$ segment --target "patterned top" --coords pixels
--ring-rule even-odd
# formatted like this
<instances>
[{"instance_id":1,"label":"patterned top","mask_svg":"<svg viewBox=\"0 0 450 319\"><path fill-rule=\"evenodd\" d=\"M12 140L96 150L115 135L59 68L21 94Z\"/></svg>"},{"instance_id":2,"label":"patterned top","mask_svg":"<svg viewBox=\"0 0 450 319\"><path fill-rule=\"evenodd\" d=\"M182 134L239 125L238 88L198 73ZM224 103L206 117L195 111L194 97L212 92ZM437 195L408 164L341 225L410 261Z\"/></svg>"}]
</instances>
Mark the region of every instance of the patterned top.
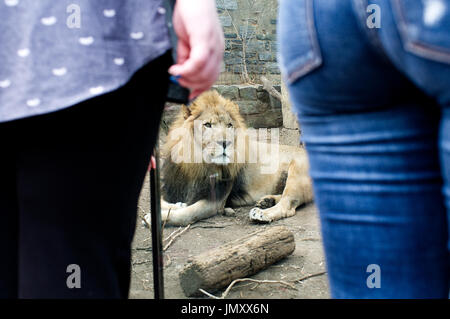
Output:
<instances>
[{"instance_id":1,"label":"patterned top","mask_svg":"<svg viewBox=\"0 0 450 319\"><path fill-rule=\"evenodd\" d=\"M0 0L0 122L3 122L59 110L95 96L114 90L126 83L136 70L170 49L170 44L162 0Z\"/></svg>"}]
</instances>

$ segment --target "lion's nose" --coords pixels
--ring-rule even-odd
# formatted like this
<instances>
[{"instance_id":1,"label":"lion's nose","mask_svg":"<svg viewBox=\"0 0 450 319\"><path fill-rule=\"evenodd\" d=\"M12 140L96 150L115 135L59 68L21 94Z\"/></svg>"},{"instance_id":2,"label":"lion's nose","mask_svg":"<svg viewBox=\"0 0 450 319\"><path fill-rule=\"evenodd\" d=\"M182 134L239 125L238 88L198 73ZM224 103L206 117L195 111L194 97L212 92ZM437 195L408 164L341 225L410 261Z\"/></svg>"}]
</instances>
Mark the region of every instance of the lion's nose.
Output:
<instances>
[{"instance_id":1,"label":"lion's nose","mask_svg":"<svg viewBox=\"0 0 450 319\"><path fill-rule=\"evenodd\" d=\"M231 141L223 140L219 141L216 142L223 147L225 150L231 143Z\"/></svg>"}]
</instances>

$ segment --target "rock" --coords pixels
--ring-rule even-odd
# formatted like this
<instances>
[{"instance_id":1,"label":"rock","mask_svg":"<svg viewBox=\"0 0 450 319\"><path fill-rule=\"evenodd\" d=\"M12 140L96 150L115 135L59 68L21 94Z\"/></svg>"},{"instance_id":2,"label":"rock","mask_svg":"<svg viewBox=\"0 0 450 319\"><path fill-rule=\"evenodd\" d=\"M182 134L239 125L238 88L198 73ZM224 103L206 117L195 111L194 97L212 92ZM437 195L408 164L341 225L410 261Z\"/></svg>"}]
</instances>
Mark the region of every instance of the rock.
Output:
<instances>
[{"instance_id":1,"label":"rock","mask_svg":"<svg viewBox=\"0 0 450 319\"><path fill-rule=\"evenodd\" d=\"M235 10L238 9L238 5L236 0L216 0L216 8L219 9Z\"/></svg>"},{"instance_id":2,"label":"rock","mask_svg":"<svg viewBox=\"0 0 450 319\"><path fill-rule=\"evenodd\" d=\"M219 85L212 87L217 90L219 94L220 94L224 97L231 100L235 100L239 99L239 89L237 86L231 85Z\"/></svg>"},{"instance_id":3,"label":"rock","mask_svg":"<svg viewBox=\"0 0 450 319\"><path fill-rule=\"evenodd\" d=\"M239 105L240 113L243 115L257 114L261 114L265 112L267 110L268 106L268 105L255 100L240 100L235 102Z\"/></svg>"},{"instance_id":4,"label":"rock","mask_svg":"<svg viewBox=\"0 0 450 319\"><path fill-rule=\"evenodd\" d=\"M243 87L239 87L239 95L241 99L246 100L256 100L257 98L257 91L256 87L252 86L241 86Z\"/></svg>"},{"instance_id":5,"label":"rock","mask_svg":"<svg viewBox=\"0 0 450 319\"><path fill-rule=\"evenodd\" d=\"M243 115L244 118L248 127L259 128L276 128L282 126L283 120L282 114L279 110L275 110L269 109L263 113L257 114L251 114Z\"/></svg>"}]
</instances>

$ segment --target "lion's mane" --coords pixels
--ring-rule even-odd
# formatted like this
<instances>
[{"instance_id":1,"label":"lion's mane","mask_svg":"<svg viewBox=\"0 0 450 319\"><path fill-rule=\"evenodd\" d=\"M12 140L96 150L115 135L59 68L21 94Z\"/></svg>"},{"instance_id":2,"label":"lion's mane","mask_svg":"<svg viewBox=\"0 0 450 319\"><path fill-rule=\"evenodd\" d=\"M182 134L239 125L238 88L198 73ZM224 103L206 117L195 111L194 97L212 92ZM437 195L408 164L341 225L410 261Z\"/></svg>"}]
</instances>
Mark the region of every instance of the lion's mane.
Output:
<instances>
[{"instance_id":1,"label":"lion's mane","mask_svg":"<svg viewBox=\"0 0 450 319\"><path fill-rule=\"evenodd\" d=\"M226 165L221 165L211 164L203 162L199 163L187 163L183 162L175 163L171 158L172 151L176 145L187 145L192 146L194 142L194 121L208 108L209 111L217 112L219 115L225 112L234 120L234 125L237 139L244 132L246 127L243 119L239 112L237 104L223 97L215 91L207 91L200 96L188 107L183 105L181 109L169 130L166 141L162 149L163 156L165 159L162 168L163 183L162 188L163 198L170 203L183 202L189 205L201 199L219 200L229 194L229 199L245 196L245 174L242 173L246 166L244 163L238 163L234 161ZM173 133L180 128L184 128L190 133L186 136L180 136ZM184 143L180 143L182 137Z\"/></svg>"}]
</instances>

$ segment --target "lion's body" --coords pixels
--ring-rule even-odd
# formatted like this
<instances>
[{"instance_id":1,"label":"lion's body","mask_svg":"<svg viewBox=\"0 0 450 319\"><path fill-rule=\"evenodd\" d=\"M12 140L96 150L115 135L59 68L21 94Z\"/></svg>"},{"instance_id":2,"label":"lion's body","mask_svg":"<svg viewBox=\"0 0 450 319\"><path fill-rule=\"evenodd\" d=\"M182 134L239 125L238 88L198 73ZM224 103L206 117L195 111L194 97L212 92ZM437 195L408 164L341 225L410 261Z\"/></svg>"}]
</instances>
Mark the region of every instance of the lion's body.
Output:
<instances>
[{"instance_id":1,"label":"lion's body","mask_svg":"<svg viewBox=\"0 0 450 319\"><path fill-rule=\"evenodd\" d=\"M306 154L302 148L262 142L258 142L245 126L236 104L222 97L214 91L203 93L188 109L184 106L178 117L170 128L163 150L164 163L162 169L163 182L162 191L162 219L169 225L185 225L206 218L233 207L256 205L250 212L250 218L259 221L268 222L295 214L295 209L300 205L312 201L311 183L308 174L308 164Z\"/></svg>"}]
</instances>

